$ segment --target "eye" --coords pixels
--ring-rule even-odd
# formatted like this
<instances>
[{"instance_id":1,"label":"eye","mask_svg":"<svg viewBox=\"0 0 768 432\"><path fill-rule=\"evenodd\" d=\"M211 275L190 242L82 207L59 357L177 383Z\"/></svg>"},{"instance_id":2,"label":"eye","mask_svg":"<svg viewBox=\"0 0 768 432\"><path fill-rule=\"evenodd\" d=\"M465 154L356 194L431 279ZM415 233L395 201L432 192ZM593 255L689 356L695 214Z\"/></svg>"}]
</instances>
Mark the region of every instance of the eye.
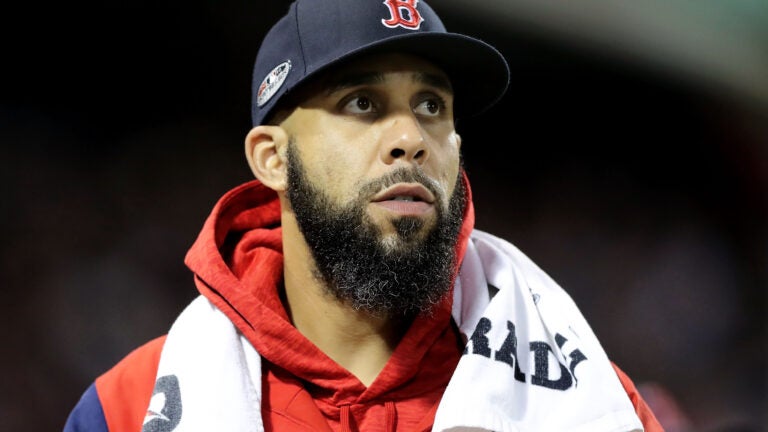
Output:
<instances>
[{"instance_id":1,"label":"eye","mask_svg":"<svg viewBox=\"0 0 768 432\"><path fill-rule=\"evenodd\" d=\"M353 114L367 114L376 112L375 106L373 102L369 97L363 95L359 95L351 98L346 101L343 106L343 111Z\"/></svg>"},{"instance_id":2,"label":"eye","mask_svg":"<svg viewBox=\"0 0 768 432\"><path fill-rule=\"evenodd\" d=\"M422 101L414 108L414 112L420 115L432 117L439 116L445 108L445 103L441 98L437 97L432 97Z\"/></svg>"}]
</instances>

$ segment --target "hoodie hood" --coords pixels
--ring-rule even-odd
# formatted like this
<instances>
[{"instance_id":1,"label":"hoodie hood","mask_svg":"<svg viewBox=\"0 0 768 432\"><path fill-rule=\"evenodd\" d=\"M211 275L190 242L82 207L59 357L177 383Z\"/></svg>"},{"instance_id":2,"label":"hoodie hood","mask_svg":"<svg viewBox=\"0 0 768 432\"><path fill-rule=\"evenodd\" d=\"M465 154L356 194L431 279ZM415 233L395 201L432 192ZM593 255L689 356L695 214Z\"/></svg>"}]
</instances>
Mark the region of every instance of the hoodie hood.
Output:
<instances>
[{"instance_id":1,"label":"hoodie hood","mask_svg":"<svg viewBox=\"0 0 768 432\"><path fill-rule=\"evenodd\" d=\"M329 404L338 406L348 403L358 403L373 399L386 393L388 397L418 372L420 362L437 337L449 326L453 293L448 293L431 314L422 314L416 318L380 375L389 378L375 381L368 389L355 377L328 357L293 327L280 299L283 286L282 230L280 226L280 204L276 193L256 180L237 187L225 194L214 207L197 239L186 256L185 263L193 271L197 289L224 313L265 359L279 367L325 391ZM455 277L465 252L474 223L474 214L468 180L465 173L462 178L467 190L467 204L464 211L463 223L456 245L457 261L454 273Z\"/></svg>"}]
</instances>

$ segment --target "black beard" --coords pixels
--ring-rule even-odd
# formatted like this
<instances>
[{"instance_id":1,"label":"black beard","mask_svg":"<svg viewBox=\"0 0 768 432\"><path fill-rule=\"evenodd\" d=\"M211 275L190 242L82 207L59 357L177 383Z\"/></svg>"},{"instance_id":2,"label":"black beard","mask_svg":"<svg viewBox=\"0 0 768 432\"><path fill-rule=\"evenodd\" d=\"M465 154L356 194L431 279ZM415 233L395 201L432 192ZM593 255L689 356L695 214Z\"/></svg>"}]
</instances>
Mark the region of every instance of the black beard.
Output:
<instances>
[{"instance_id":1,"label":"black beard","mask_svg":"<svg viewBox=\"0 0 768 432\"><path fill-rule=\"evenodd\" d=\"M302 234L311 251L316 267L315 276L332 296L356 309L380 316L409 318L418 313L431 310L451 288L456 264L456 242L461 228L466 200L466 191L460 174L448 205L448 210L444 212L444 196L437 192L420 168L408 169L402 168L362 186L357 199L344 206L333 203L324 191L315 187L307 177L293 140L288 145L287 196ZM400 182L418 182L431 191L436 198L436 223L428 232L422 233L424 221L417 217L401 217L392 222L397 234L395 241L382 239L382 234L365 211L372 195L384 188Z\"/></svg>"}]
</instances>

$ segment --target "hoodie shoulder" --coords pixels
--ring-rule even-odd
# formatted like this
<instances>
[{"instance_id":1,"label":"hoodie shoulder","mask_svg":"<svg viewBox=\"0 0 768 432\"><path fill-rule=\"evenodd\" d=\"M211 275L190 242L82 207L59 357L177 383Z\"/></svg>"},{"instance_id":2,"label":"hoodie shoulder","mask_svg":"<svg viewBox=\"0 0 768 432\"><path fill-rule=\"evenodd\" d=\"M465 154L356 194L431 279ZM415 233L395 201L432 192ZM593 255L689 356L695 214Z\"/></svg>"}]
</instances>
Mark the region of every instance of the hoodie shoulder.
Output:
<instances>
[{"instance_id":1,"label":"hoodie shoulder","mask_svg":"<svg viewBox=\"0 0 768 432\"><path fill-rule=\"evenodd\" d=\"M64 427L64 432L108 432L103 410L95 388L95 384L91 384L70 414Z\"/></svg>"},{"instance_id":2,"label":"hoodie shoulder","mask_svg":"<svg viewBox=\"0 0 768 432\"><path fill-rule=\"evenodd\" d=\"M77 430L97 430L118 431L141 430L143 421L153 390L160 357L166 336L162 336L147 343L131 352L111 369L96 379L94 395L91 396L92 401L96 395L107 429L73 429Z\"/></svg>"},{"instance_id":3,"label":"hoodie shoulder","mask_svg":"<svg viewBox=\"0 0 768 432\"><path fill-rule=\"evenodd\" d=\"M646 432L664 432L663 428L646 402L642 397L629 376L618 367L615 363L611 363L621 382L634 408L644 427Z\"/></svg>"}]
</instances>

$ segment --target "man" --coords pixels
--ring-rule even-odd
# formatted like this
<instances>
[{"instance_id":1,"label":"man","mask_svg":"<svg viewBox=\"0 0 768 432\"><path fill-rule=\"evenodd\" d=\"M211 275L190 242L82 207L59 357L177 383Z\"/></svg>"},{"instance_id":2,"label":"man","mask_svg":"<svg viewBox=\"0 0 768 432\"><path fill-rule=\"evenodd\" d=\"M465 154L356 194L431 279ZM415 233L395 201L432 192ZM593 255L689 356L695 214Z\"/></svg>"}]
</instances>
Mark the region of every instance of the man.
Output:
<instances>
[{"instance_id":1,"label":"man","mask_svg":"<svg viewBox=\"0 0 768 432\"><path fill-rule=\"evenodd\" d=\"M253 128L246 137L246 158L257 179L228 192L217 204L186 259L201 295L182 313L167 335L136 350L94 383L71 414L65 430L387 431L485 430L662 431L629 379L611 364L570 297L511 244L473 229L474 216L468 180L461 167L460 142L453 119L478 113L496 102L507 88L508 65L495 49L476 39L449 33L426 3L418 0L298 0L265 37L254 68Z\"/></svg>"}]
</instances>

